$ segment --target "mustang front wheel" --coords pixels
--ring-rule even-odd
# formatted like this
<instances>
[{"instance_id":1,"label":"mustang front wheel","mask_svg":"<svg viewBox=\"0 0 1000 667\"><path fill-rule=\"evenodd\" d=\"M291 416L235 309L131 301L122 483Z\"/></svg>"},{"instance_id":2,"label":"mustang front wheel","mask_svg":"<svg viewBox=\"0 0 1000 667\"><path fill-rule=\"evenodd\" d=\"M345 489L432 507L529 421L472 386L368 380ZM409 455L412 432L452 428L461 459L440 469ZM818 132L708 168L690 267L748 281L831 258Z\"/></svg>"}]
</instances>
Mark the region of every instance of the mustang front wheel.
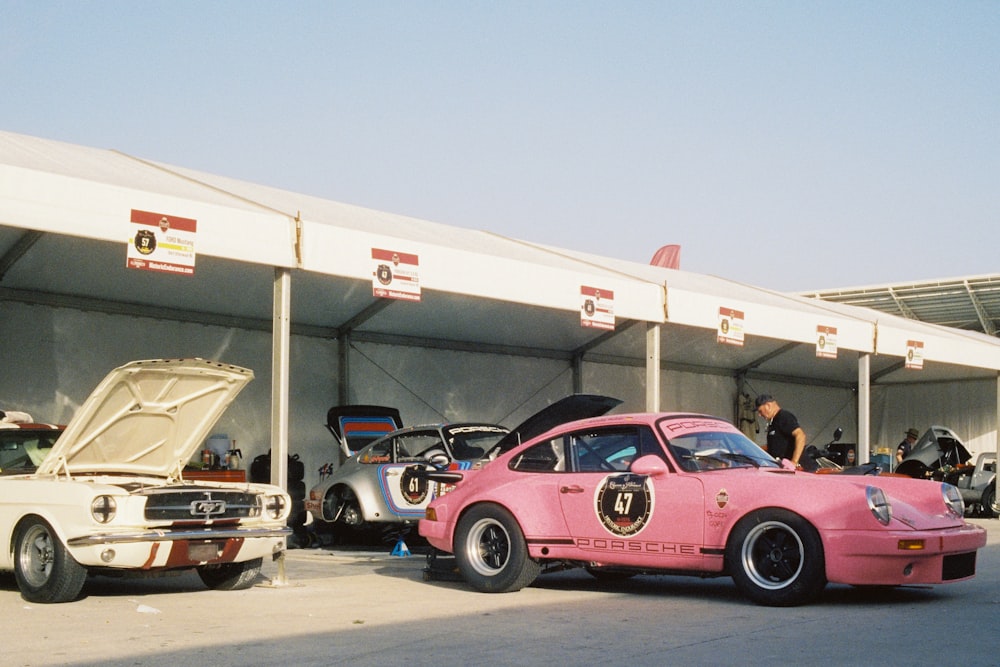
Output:
<instances>
[{"instance_id":1,"label":"mustang front wheel","mask_svg":"<svg viewBox=\"0 0 1000 667\"><path fill-rule=\"evenodd\" d=\"M80 593L87 577L87 570L76 561L61 542L48 523L39 517L32 517L24 520L18 526L15 535L15 578L22 596L26 601L38 603L59 603L74 600Z\"/></svg>"},{"instance_id":2,"label":"mustang front wheel","mask_svg":"<svg viewBox=\"0 0 1000 667\"><path fill-rule=\"evenodd\" d=\"M786 510L771 509L754 512L740 521L731 533L726 552L727 568L740 592L758 604L773 606L792 606L804 603L817 596L826 584L824 555L821 540L815 528L800 516Z\"/></svg>"},{"instance_id":3,"label":"mustang front wheel","mask_svg":"<svg viewBox=\"0 0 1000 667\"><path fill-rule=\"evenodd\" d=\"M454 546L456 562L461 573L467 582L481 592L511 592L519 590L533 582L540 572L540 565L529 556L524 537L515 518L506 509L493 505L483 505L472 508L459 522L456 529Z\"/></svg>"}]
</instances>

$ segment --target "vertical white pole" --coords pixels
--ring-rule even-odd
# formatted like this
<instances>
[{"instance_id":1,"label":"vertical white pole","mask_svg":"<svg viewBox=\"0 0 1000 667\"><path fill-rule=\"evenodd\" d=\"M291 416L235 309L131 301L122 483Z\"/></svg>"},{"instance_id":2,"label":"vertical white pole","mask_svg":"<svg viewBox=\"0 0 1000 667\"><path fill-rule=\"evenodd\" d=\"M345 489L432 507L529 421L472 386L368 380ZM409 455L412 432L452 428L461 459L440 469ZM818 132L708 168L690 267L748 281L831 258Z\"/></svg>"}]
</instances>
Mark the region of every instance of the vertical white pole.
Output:
<instances>
[{"instance_id":1,"label":"vertical white pole","mask_svg":"<svg viewBox=\"0 0 1000 667\"><path fill-rule=\"evenodd\" d=\"M858 367L858 394L857 398L858 404L858 441L857 464L869 463L870 459L870 412L871 408L870 393L870 353L860 353Z\"/></svg>"},{"instance_id":2,"label":"vertical white pole","mask_svg":"<svg viewBox=\"0 0 1000 667\"><path fill-rule=\"evenodd\" d=\"M271 483L279 486L287 490L288 457L289 383L290 343L290 270L276 267L275 272L273 296L272 366L271 419Z\"/></svg>"},{"instance_id":3,"label":"vertical white pole","mask_svg":"<svg viewBox=\"0 0 1000 667\"><path fill-rule=\"evenodd\" d=\"M648 321L646 333L646 412L660 412L661 390L661 324Z\"/></svg>"}]
</instances>

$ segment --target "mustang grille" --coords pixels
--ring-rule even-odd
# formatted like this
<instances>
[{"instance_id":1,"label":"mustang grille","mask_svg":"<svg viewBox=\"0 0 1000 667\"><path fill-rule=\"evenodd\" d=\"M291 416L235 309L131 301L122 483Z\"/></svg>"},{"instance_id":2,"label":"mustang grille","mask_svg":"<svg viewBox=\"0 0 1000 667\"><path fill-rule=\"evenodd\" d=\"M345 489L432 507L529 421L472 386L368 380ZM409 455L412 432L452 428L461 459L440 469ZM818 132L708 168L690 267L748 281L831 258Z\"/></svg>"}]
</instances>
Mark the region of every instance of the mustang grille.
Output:
<instances>
[{"instance_id":1,"label":"mustang grille","mask_svg":"<svg viewBox=\"0 0 1000 667\"><path fill-rule=\"evenodd\" d=\"M245 518L255 514L258 507L256 494L234 491L198 488L169 491L149 494L146 502L145 515L147 520L156 521L173 521Z\"/></svg>"}]
</instances>

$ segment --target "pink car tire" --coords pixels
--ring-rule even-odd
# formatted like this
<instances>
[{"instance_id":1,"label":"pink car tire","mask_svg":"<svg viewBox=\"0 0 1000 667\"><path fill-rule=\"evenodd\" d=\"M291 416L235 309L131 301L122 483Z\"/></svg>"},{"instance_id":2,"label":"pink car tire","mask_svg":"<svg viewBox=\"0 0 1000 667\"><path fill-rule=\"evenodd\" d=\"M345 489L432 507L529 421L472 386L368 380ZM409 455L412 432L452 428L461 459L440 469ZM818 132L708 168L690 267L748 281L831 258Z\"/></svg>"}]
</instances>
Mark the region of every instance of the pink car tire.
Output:
<instances>
[{"instance_id":1,"label":"pink car tire","mask_svg":"<svg viewBox=\"0 0 1000 667\"><path fill-rule=\"evenodd\" d=\"M806 603L818 595L826 585L825 564L822 542L816 529L800 516L789 511L775 508L757 510L742 519L734 528L729 539L726 552L727 569L741 593L756 603L769 606L794 606Z\"/></svg>"},{"instance_id":2,"label":"pink car tire","mask_svg":"<svg viewBox=\"0 0 1000 667\"><path fill-rule=\"evenodd\" d=\"M454 552L457 565L464 579L474 588L482 592L499 593L516 591L532 583L541 571L540 565L529 556L523 534L516 520L510 512L498 505L484 504L472 507L458 522L455 533Z\"/></svg>"}]
</instances>

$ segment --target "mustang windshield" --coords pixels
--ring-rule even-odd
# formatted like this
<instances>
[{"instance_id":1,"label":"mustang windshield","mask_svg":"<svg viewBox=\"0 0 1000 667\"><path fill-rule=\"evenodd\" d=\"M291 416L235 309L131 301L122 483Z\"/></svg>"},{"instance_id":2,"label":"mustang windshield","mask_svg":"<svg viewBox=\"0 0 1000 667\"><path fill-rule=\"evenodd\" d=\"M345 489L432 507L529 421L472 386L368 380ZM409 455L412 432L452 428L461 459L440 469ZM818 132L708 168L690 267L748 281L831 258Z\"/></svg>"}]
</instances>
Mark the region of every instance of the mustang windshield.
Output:
<instances>
[{"instance_id":1,"label":"mustang windshield","mask_svg":"<svg viewBox=\"0 0 1000 667\"><path fill-rule=\"evenodd\" d=\"M769 455L744 435L737 432L711 431L700 431L679 435L675 435L668 440L668 450L683 470L692 472L741 467L779 467L778 463Z\"/></svg>"},{"instance_id":2,"label":"mustang windshield","mask_svg":"<svg viewBox=\"0 0 1000 667\"><path fill-rule=\"evenodd\" d=\"M50 451L54 442L62 432L58 430L38 429L4 429L0 434L0 474L9 474L33 472Z\"/></svg>"}]
</instances>

